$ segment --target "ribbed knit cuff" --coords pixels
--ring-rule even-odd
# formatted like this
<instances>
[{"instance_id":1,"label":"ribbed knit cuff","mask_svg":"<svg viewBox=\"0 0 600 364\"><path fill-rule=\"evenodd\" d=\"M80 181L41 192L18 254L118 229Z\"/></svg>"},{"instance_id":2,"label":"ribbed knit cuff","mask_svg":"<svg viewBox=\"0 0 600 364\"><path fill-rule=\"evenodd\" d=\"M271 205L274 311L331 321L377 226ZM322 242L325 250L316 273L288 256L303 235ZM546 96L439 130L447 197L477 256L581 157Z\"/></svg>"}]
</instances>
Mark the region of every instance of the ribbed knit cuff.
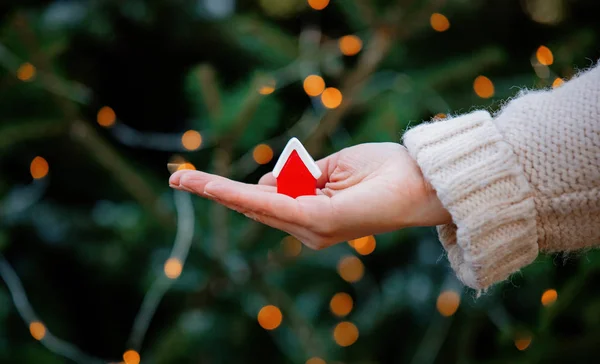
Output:
<instances>
[{"instance_id":1,"label":"ribbed knit cuff","mask_svg":"<svg viewBox=\"0 0 600 364\"><path fill-rule=\"evenodd\" d=\"M488 112L478 111L473 113L455 118L417 126L409 130L404 137L404 143L409 152L419 165L425 177L435 189L440 200L452 216L453 224L438 226L439 237L448 254L451 265L464 284L476 289L484 289L497 282L502 280L534 260L538 253L535 209L532 190L511 148L494 125Z\"/></svg>"}]
</instances>

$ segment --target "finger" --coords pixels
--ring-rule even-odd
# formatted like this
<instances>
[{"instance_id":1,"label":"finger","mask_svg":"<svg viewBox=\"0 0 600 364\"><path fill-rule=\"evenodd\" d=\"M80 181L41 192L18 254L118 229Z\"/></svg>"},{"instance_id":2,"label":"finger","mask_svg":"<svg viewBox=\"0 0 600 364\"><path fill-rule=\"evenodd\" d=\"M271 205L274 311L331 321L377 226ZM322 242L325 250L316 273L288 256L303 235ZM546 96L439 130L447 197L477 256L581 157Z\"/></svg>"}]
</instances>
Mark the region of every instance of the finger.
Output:
<instances>
[{"instance_id":1,"label":"finger","mask_svg":"<svg viewBox=\"0 0 600 364\"><path fill-rule=\"evenodd\" d=\"M277 184L276 178L273 176L272 172L270 172L261 177L258 183L259 185L276 186Z\"/></svg>"},{"instance_id":2,"label":"finger","mask_svg":"<svg viewBox=\"0 0 600 364\"><path fill-rule=\"evenodd\" d=\"M294 223L302 226L306 225L308 218L299 207L297 201L290 197L285 195L276 193L275 188L271 186L263 186L249 185L232 181L209 182L205 187L205 192L215 198L222 201L227 204L242 206L250 212L271 216L287 222Z\"/></svg>"}]
</instances>

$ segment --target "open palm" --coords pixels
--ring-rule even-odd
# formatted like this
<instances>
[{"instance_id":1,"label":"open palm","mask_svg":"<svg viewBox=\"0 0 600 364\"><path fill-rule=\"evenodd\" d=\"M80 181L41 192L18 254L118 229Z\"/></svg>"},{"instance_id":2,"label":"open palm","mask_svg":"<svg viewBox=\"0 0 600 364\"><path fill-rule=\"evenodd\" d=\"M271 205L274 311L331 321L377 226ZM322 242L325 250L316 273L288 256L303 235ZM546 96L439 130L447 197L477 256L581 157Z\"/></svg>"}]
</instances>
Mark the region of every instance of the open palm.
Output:
<instances>
[{"instance_id":1,"label":"open palm","mask_svg":"<svg viewBox=\"0 0 600 364\"><path fill-rule=\"evenodd\" d=\"M450 222L450 217L437 198L435 193L424 179L417 165L401 145L394 143L368 143L347 148L316 162L323 173L317 182L317 196L301 196L295 199L277 192L275 179L271 173L262 177L258 185L246 184L203 172L186 170L175 172L168 181L173 188L188 191L213 200L262 223L289 233L311 248L319 249L344 241L368 235L391 231L410 226L430 226Z\"/></svg>"}]
</instances>

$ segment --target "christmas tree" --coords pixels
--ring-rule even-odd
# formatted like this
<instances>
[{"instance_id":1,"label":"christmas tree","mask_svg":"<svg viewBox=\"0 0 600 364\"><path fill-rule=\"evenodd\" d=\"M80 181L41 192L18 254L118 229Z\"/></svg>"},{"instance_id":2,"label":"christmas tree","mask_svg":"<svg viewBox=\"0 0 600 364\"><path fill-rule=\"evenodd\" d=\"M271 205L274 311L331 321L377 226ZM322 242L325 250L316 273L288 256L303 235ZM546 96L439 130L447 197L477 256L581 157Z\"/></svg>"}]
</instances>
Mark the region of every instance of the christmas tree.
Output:
<instances>
[{"instance_id":1,"label":"christmas tree","mask_svg":"<svg viewBox=\"0 0 600 364\"><path fill-rule=\"evenodd\" d=\"M494 111L521 89L555 88L600 58L600 3L593 0L525 0L518 2L470 0L328 0L48 1L6 1L0 5L0 271L0 361L6 363L405 363L594 362L600 329L600 301L597 297L600 257L595 251L565 256L541 256L532 265L482 295L462 286L450 269L433 229L410 229L357 239L320 251L309 250L296 239L201 198L168 188L169 173L179 169L199 169L253 184L272 169L286 142L295 135L316 158L362 142L398 142L408 126L481 108Z\"/></svg>"}]
</instances>

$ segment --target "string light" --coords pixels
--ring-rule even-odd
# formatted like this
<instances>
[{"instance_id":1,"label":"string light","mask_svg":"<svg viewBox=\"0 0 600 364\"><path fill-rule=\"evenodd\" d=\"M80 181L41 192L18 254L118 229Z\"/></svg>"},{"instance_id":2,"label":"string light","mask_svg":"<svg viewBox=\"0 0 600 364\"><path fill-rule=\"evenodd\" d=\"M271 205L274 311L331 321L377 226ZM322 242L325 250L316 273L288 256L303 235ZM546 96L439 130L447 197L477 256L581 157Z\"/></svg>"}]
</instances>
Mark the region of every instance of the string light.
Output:
<instances>
[{"instance_id":1,"label":"string light","mask_svg":"<svg viewBox=\"0 0 600 364\"><path fill-rule=\"evenodd\" d=\"M31 176L35 179L40 179L46 177L49 171L49 166L48 162L44 158L40 156L36 156L32 161L30 164L30 170Z\"/></svg>"},{"instance_id":2,"label":"string light","mask_svg":"<svg viewBox=\"0 0 600 364\"><path fill-rule=\"evenodd\" d=\"M346 347L351 345L355 343L359 336L359 332L357 327L353 323L346 321L338 323L334 330L333 335L335 342L342 347Z\"/></svg>"},{"instance_id":3,"label":"string light","mask_svg":"<svg viewBox=\"0 0 600 364\"><path fill-rule=\"evenodd\" d=\"M282 244L284 255L288 257L294 257L298 256L301 252L302 248L302 244L299 240L292 236L287 236L282 240Z\"/></svg>"},{"instance_id":4,"label":"string light","mask_svg":"<svg viewBox=\"0 0 600 364\"><path fill-rule=\"evenodd\" d=\"M192 164L188 162L186 162L181 164L177 167L177 171L182 170L196 170L195 166Z\"/></svg>"},{"instance_id":5,"label":"string light","mask_svg":"<svg viewBox=\"0 0 600 364\"><path fill-rule=\"evenodd\" d=\"M352 283L359 281L363 277L364 271L364 267L361 261L357 257L353 256L346 256L340 260L337 267L339 275L346 281Z\"/></svg>"},{"instance_id":6,"label":"string light","mask_svg":"<svg viewBox=\"0 0 600 364\"><path fill-rule=\"evenodd\" d=\"M489 78L480 75L474 80L473 88L478 97L485 98L491 98L494 94L494 86L492 82Z\"/></svg>"},{"instance_id":7,"label":"string light","mask_svg":"<svg viewBox=\"0 0 600 364\"><path fill-rule=\"evenodd\" d=\"M30 323L29 327L30 333L34 339L38 340L39 341L43 339L45 337L46 333L46 329L44 324L38 321L35 321Z\"/></svg>"},{"instance_id":8,"label":"string light","mask_svg":"<svg viewBox=\"0 0 600 364\"><path fill-rule=\"evenodd\" d=\"M318 96L324 91L325 87L325 83L322 77L315 75L310 75L305 78L303 84L303 88L307 95L314 97Z\"/></svg>"},{"instance_id":9,"label":"string light","mask_svg":"<svg viewBox=\"0 0 600 364\"><path fill-rule=\"evenodd\" d=\"M348 315L351 311L353 307L353 301L351 296L346 293L341 292L335 294L330 301L330 309L335 316L342 317Z\"/></svg>"},{"instance_id":10,"label":"string light","mask_svg":"<svg viewBox=\"0 0 600 364\"><path fill-rule=\"evenodd\" d=\"M532 339L531 335L522 333L524 334L522 334L518 335L515 339L514 343L516 348L520 351L523 351L527 349L530 345L532 341Z\"/></svg>"},{"instance_id":11,"label":"string light","mask_svg":"<svg viewBox=\"0 0 600 364\"><path fill-rule=\"evenodd\" d=\"M280 326L282 319L282 314L279 308L273 305L264 306L259 312L257 318L261 327L267 330L273 330Z\"/></svg>"},{"instance_id":12,"label":"string light","mask_svg":"<svg viewBox=\"0 0 600 364\"><path fill-rule=\"evenodd\" d=\"M305 364L326 364L326 362L322 359L318 357L314 357L309 359L308 359Z\"/></svg>"},{"instance_id":13,"label":"string light","mask_svg":"<svg viewBox=\"0 0 600 364\"><path fill-rule=\"evenodd\" d=\"M352 56L358 54L362 48L363 44L361 39L354 35L347 35L340 38L338 43L341 53L347 56Z\"/></svg>"},{"instance_id":14,"label":"string light","mask_svg":"<svg viewBox=\"0 0 600 364\"><path fill-rule=\"evenodd\" d=\"M558 77L553 81L552 86L553 88L557 88L563 85L564 84L564 80L563 79Z\"/></svg>"},{"instance_id":15,"label":"string light","mask_svg":"<svg viewBox=\"0 0 600 364\"><path fill-rule=\"evenodd\" d=\"M329 109L335 109L341 104L342 100L342 94L337 88L331 87L327 87L321 95L321 100L324 106Z\"/></svg>"},{"instance_id":16,"label":"string light","mask_svg":"<svg viewBox=\"0 0 600 364\"><path fill-rule=\"evenodd\" d=\"M123 359L125 364L139 364L141 359L139 353L134 350L127 350L123 355Z\"/></svg>"},{"instance_id":17,"label":"string light","mask_svg":"<svg viewBox=\"0 0 600 364\"><path fill-rule=\"evenodd\" d=\"M188 130L182 135L181 142L184 148L191 151L196 150L201 146L202 142L202 137L200 133L198 131L194 130Z\"/></svg>"},{"instance_id":18,"label":"string light","mask_svg":"<svg viewBox=\"0 0 600 364\"><path fill-rule=\"evenodd\" d=\"M373 235L368 236L353 240L349 243L359 254L364 255L369 255L374 251L376 246L376 241Z\"/></svg>"},{"instance_id":19,"label":"string light","mask_svg":"<svg viewBox=\"0 0 600 364\"><path fill-rule=\"evenodd\" d=\"M262 164L266 164L270 162L272 160L274 153L272 149L269 145L265 144L259 144L254 148L253 153L253 158L255 162L262 165Z\"/></svg>"},{"instance_id":20,"label":"string light","mask_svg":"<svg viewBox=\"0 0 600 364\"><path fill-rule=\"evenodd\" d=\"M26 62L19 67L17 71L17 78L20 80L25 82L32 81L36 74L36 68L31 63L27 62Z\"/></svg>"},{"instance_id":21,"label":"string light","mask_svg":"<svg viewBox=\"0 0 600 364\"><path fill-rule=\"evenodd\" d=\"M104 106L98 111L97 116L97 121L100 126L106 127L110 127L114 125L116 121L116 115L113 109L107 106Z\"/></svg>"},{"instance_id":22,"label":"string light","mask_svg":"<svg viewBox=\"0 0 600 364\"><path fill-rule=\"evenodd\" d=\"M167 277L171 279L175 279L179 277L182 271L183 267L183 266L180 260L176 258L170 258L165 262L164 267L164 272Z\"/></svg>"},{"instance_id":23,"label":"string light","mask_svg":"<svg viewBox=\"0 0 600 364\"><path fill-rule=\"evenodd\" d=\"M442 316L448 317L453 315L457 310L459 306L460 302L460 296L456 292L452 291L443 291L438 297L436 304L437 309Z\"/></svg>"},{"instance_id":24,"label":"string light","mask_svg":"<svg viewBox=\"0 0 600 364\"><path fill-rule=\"evenodd\" d=\"M270 80L266 82L266 83L259 87L259 88L258 92L263 95L268 95L274 92L275 90L276 84L275 80Z\"/></svg>"},{"instance_id":25,"label":"string light","mask_svg":"<svg viewBox=\"0 0 600 364\"><path fill-rule=\"evenodd\" d=\"M546 66L552 65L554 60L553 55L551 51L548 47L544 46L540 46L537 50L536 53L536 57L539 63Z\"/></svg>"},{"instance_id":26,"label":"string light","mask_svg":"<svg viewBox=\"0 0 600 364\"><path fill-rule=\"evenodd\" d=\"M541 302L543 306L549 306L555 303L558 297L557 291L554 289L549 289L544 292L543 293L541 297Z\"/></svg>"},{"instance_id":27,"label":"string light","mask_svg":"<svg viewBox=\"0 0 600 364\"><path fill-rule=\"evenodd\" d=\"M309 6L315 10L322 10L327 7L330 1L331 0L308 0L308 2Z\"/></svg>"},{"instance_id":28,"label":"string light","mask_svg":"<svg viewBox=\"0 0 600 364\"><path fill-rule=\"evenodd\" d=\"M439 32L443 32L449 29L450 25L450 23L448 19L445 15L438 13L433 13L430 18L430 22L431 26L434 30Z\"/></svg>"}]
</instances>

